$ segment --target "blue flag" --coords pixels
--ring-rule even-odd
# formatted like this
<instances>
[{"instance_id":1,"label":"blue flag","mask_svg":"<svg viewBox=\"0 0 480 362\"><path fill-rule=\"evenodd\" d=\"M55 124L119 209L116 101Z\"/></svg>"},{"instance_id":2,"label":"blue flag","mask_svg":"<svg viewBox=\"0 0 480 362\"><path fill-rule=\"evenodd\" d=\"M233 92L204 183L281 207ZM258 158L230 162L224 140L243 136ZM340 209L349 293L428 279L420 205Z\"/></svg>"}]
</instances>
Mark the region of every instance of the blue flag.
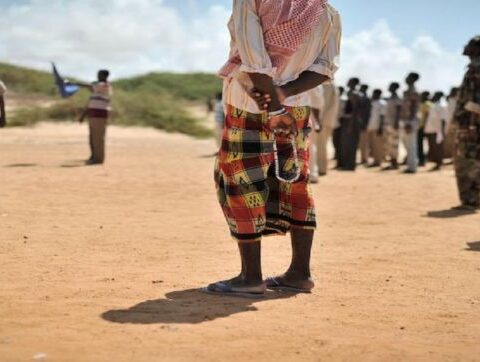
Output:
<instances>
[{"instance_id":1,"label":"blue flag","mask_svg":"<svg viewBox=\"0 0 480 362\"><path fill-rule=\"evenodd\" d=\"M69 84L65 81L65 79L61 77L54 63L52 63L53 76L61 97L65 99L70 97L72 96L79 91L79 87L77 85Z\"/></svg>"}]
</instances>

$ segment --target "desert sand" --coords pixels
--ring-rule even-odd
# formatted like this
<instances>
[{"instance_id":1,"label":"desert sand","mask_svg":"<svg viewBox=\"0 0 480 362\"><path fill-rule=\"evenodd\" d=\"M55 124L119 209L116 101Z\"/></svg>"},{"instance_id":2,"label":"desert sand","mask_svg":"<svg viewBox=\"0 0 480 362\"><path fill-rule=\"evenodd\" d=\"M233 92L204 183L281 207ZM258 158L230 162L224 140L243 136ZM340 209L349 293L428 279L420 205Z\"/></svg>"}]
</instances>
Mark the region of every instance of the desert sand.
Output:
<instances>
[{"instance_id":1,"label":"desert sand","mask_svg":"<svg viewBox=\"0 0 480 362\"><path fill-rule=\"evenodd\" d=\"M312 264L317 287L312 295L269 294L265 300L257 301L200 294L197 288L235 274L240 270L236 244L231 239L216 200L212 177L214 141L198 140L148 129L109 127L107 165L85 168L80 161L88 157L86 125L43 123L33 128L0 129L0 361L322 361L480 361L480 214L460 214L448 210L458 204L452 167L435 174L424 171L414 176L360 169L357 173L332 172L313 187L317 203L319 228L315 240ZM283 272L290 258L289 240L284 237L266 238L263 244L264 276Z\"/></svg>"}]
</instances>

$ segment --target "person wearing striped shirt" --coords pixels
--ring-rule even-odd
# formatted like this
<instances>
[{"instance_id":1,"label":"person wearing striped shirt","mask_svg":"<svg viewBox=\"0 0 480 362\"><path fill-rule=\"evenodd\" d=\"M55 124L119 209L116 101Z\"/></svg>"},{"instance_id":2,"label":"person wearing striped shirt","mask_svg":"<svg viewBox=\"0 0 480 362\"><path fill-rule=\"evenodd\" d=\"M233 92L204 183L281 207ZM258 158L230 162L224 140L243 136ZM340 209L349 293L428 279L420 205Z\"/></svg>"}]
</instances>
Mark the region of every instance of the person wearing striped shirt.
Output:
<instances>
[{"instance_id":1,"label":"person wearing striped shirt","mask_svg":"<svg viewBox=\"0 0 480 362\"><path fill-rule=\"evenodd\" d=\"M76 85L89 89L91 93L87 106L80 118L81 123L85 117L88 117L89 123L89 141L91 153L90 157L86 162L87 165L92 165L103 164L105 159L105 139L107 122L112 109L111 106L111 99L113 92L111 84L108 80L110 74L108 70L99 70L97 77L97 81L90 84L86 83L75 83Z\"/></svg>"}]
</instances>

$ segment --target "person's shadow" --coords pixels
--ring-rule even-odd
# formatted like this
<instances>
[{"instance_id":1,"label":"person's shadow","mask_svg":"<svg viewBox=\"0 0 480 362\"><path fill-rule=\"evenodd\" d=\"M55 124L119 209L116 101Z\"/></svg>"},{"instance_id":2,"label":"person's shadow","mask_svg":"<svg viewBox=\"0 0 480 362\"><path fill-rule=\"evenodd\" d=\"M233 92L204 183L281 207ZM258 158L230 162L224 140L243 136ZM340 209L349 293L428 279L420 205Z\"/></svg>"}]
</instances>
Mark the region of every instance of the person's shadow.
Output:
<instances>
[{"instance_id":1,"label":"person's shadow","mask_svg":"<svg viewBox=\"0 0 480 362\"><path fill-rule=\"evenodd\" d=\"M267 292L267 296L262 299L248 299L235 297L210 295L201 293L199 289L189 289L171 292L166 294L165 298L145 301L126 309L110 310L105 312L100 316L105 320L116 323L147 324L197 324L206 322L244 312L253 312L258 310L254 304L269 300L290 298L297 294L293 293Z\"/></svg>"},{"instance_id":2,"label":"person's shadow","mask_svg":"<svg viewBox=\"0 0 480 362\"><path fill-rule=\"evenodd\" d=\"M23 168L34 167L39 166L35 163L18 163L16 164L12 164L6 165L3 167L12 168Z\"/></svg>"},{"instance_id":3,"label":"person's shadow","mask_svg":"<svg viewBox=\"0 0 480 362\"><path fill-rule=\"evenodd\" d=\"M477 213L473 210L466 210L446 209L448 210L434 211L429 211L426 215L427 217L434 218L446 219L447 218L455 218L474 214Z\"/></svg>"},{"instance_id":4,"label":"person's shadow","mask_svg":"<svg viewBox=\"0 0 480 362\"><path fill-rule=\"evenodd\" d=\"M480 241L476 241L478 242L467 242L467 248L464 250L471 251L480 252Z\"/></svg>"},{"instance_id":5,"label":"person's shadow","mask_svg":"<svg viewBox=\"0 0 480 362\"><path fill-rule=\"evenodd\" d=\"M61 168L72 168L85 167L86 165L85 160L74 160L67 162L60 165Z\"/></svg>"}]
</instances>

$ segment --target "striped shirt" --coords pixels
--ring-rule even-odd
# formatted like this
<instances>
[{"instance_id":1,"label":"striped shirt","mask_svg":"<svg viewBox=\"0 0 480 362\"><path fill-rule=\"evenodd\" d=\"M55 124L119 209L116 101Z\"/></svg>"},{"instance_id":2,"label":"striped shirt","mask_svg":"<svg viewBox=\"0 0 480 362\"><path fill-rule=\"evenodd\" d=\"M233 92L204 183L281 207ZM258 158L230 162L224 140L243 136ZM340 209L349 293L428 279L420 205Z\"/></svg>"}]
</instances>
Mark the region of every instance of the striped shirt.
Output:
<instances>
[{"instance_id":1,"label":"striped shirt","mask_svg":"<svg viewBox=\"0 0 480 362\"><path fill-rule=\"evenodd\" d=\"M96 82L91 85L93 90L88 103L88 109L95 109L100 110L111 111L111 97L113 93L112 87L109 82Z\"/></svg>"},{"instance_id":2,"label":"striped shirt","mask_svg":"<svg viewBox=\"0 0 480 362\"><path fill-rule=\"evenodd\" d=\"M238 52L243 60L239 71L224 80L224 103L252 113L262 113L255 102L250 97L247 90L253 87L250 79L247 73L261 73L271 75L275 85L280 86L295 80L305 71L311 71L324 75L333 80L335 72L338 68L338 59L340 51L341 29L340 14L331 6L327 4L327 11L323 12L318 25L311 32L289 61L286 67L282 68L281 72L277 71L273 66L264 42L262 26L257 11L256 0L235 0L231 19L228 26L231 34L231 54ZM309 95L304 93L285 99L284 106L309 106Z\"/></svg>"}]
</instances>

